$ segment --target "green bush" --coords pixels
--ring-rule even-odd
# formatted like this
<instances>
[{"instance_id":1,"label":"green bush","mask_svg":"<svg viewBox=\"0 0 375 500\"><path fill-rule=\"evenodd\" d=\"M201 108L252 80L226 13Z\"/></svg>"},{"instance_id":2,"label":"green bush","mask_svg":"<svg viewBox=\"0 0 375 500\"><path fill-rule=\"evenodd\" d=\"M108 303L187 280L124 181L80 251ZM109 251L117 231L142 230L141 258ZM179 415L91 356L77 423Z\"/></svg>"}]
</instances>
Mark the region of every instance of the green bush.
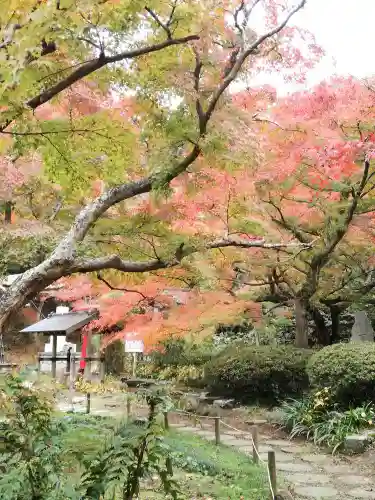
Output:
<instances>
[{"instance_id":1,"label":"green bush","mask_svg":"<svg viewBox=\"0 0 375 500\"><path fill-rule=\"evenodd\" d=\"M124 343L120 340L116 340L110 344L106 347L104 355L105 361L105 374L119 375L124 372L125 356Z\"/></svg>"},{"instance_id":2,"label":"green bush","mask_svg":"<svg viewBox=\"0 0 375 500\"><path fill-rule=\"evenodd\" d=\"M242 402L256 402L273 404L291 396L301 394L308 386L308 378L306 372L306 365L311 351L296 348L289 346L273 346L269 345L259 346L248 346L240 344L228 347L205 366L205 379L210 393L222 396L233 397Z\"/></svg>"},{"instance_id":3,"label":"green bush","mask_svg":"<svg viewBox=\"0 0 375 500\"><path fill-rule=\"evenodd\" d=\"M312 386L317 388L330 387L334 394L334 399L339 405L345 409L352 405L361 405L365 402L375 400L375 343L369 342L347 343L337 344L323 348L312 356L308 364L307 370L310 382Z\"/></svg>"},{"instance_id":4,"label":"green bush","mask_svg":"<svg viewBox=\"0 0 375 500\"><path fill-rule=\"evenodd\" d=\"M212 357L212 345L204 342L200 343L193 343L183 338L178 338L170 337L160 342L157 349L150 353L151 360L154 365L160 369L169 367L194 366L202 366Z\"/></svg>"}]
</instances>

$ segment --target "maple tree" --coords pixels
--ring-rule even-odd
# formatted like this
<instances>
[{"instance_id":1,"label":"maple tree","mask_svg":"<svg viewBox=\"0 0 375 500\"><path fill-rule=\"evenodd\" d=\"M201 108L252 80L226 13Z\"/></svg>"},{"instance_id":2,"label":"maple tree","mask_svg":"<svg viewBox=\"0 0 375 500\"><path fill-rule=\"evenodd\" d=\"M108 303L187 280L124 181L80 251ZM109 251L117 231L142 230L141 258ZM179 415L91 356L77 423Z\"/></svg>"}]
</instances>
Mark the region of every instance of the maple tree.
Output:
<instances>
[{"instance_id":1,"label":"maple tree","mask_svg":"<svg viewBox=\"0 0 375 500\"><path fill-rule=\"evenodd\" d=\"M296 320L296 344L301 347L307 347L307 319L310 314L316 323L319 343L328 344L337 339L337 327L333 328L332 339L320 311L322 304L331 305L332 322L337 323L338 304L347 304L356 296L371 291L374 287L372 254L374 250L373 225L375 207L374 188L374 105L375 93L371 83L364 83L351 78L336 78L309 91L294 94L278 101L276 105L252 116L259 124L258 132L263 135L262 143L265 154L262 168L257 173L257 198L253 205L253 215L263 219L268 231L288 234L308 246L293 254L287 249L280 249L276 261L270 262L266 255L258 264L260 277L268 270L263 282L270 292L263 298L283 303L294 303ZM236 98L241 107L247 106L247 95L243 94Z\"/></svg>"},{"instance_id":2,"label":"maple tree","mask_svg":"<svg viewBox=\"0 0 375 500\"><path fill-rule=\"evenodd\" d=\"M41 178L58 185L60 199L52 216L43 218L43 224L51 228L45 258L22 274L0 298L0 327L30 298L58 279L78 273L91 273L110 269L126 273L141 273L172 268L199 250L233 247L244 248L262 247L281 248L289 244L227 235L203 240L173 233L170 223L148 210L153 203L161 204L172 181L204 164L209 168L224 167L226 135L219 118L228 100L228 89L235 79L266 68L287 69L300 75L320 57L320 50L306 32L287 26L293 15L305 5L306 0L301 0L293 5L272 0L245 2L237 2L151 1L146 5L134 0L27 2L12 0L1 13L2 27L0 53L2 60L0 130L2 155L16 154L17 158L28 158L32 154L38 155L42 169ZM265 13L260 33L250 28L253 11L263 7ZM151 239L142 244L142 233L156 231L165 244L156 246ZM310 51L305 58L301 49L301 40ZM129 249L132 238L136 240L136 248Z\"/></svg>"}]
</instances>

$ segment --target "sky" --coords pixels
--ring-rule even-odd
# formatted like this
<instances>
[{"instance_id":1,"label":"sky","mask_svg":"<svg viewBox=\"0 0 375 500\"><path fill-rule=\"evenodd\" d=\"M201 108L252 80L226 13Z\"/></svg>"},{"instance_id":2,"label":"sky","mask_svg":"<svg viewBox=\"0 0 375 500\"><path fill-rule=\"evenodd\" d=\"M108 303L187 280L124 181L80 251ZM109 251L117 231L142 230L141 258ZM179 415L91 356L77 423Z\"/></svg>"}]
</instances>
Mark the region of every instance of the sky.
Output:
<instances>
[{"instance_id":1,"label":"sky","mask_svg":"<svg viewBox=\"0 0 375 500\"><path fill-rule=\"evenodd\" d=\"M375 61L373 45L375 38L372 33L374 29L375 11L375 0L308 0L305 8L294 17L295 23L308 29L315 34L317 41L325 50L327 54L322 61L308 76L308 86L316 84L333 74L348 75L364 78L375 74ZM269 83L275 85L279 93L285 93L295 90L295 86L287 85L280 79L273 77Z\"/></svg>"}]
</instances>

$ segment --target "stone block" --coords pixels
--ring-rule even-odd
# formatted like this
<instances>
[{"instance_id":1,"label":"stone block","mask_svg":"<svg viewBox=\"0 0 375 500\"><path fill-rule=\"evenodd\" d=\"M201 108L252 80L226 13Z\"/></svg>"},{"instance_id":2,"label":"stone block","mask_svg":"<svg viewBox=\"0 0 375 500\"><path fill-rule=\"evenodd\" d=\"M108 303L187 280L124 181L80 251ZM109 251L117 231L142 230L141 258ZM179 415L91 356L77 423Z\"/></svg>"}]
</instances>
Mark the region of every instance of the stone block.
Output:
<instances>
[{"instance_id":1,"label":"stone block","mask_svg":"<svg viewBox=\"0 0 375 500\"><path fill-rule=\"evenodd\" d=\"M363 453L369 443L369 438L365 435L350 435L345 438L345 439L343 447L343 451L349 453Z\"/></svg>"},{"instance_id":2,"label":"stone block","mask_svg":"<svg viewBox=\"0 0 375 500\"><path fill-rule=\"evenodd\" d=\"M215 406L224 409L232 409L234 406L235 400L233 399L217 399L213 401L213 406Z\"/></svg>"}]
</instances>

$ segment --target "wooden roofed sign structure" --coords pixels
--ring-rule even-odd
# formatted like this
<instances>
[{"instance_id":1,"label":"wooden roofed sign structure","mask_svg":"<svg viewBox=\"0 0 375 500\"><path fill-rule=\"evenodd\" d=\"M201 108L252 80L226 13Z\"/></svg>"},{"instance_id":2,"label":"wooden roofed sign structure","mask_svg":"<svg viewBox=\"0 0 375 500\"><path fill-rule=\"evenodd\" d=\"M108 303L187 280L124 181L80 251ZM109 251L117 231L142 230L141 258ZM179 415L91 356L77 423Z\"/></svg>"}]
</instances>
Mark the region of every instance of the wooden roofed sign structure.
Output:
<instances>
[{"instance_id":1,"label":"wooden roofed sign structure","mask_svg":"<svg viewBox=\"0 0 375 500\"><path fill-rule=\"evenodd\" d=\"M57 336L67 336L79 330L98 317L98 310L92 310L90 311L83 311L69 312L61 314L54 314L23 329L19 333L30 334L42 334L52 336L52 356L51 360L52 364L52 376L56 378L57 344Z\"/></svg>"}]
</instances>

